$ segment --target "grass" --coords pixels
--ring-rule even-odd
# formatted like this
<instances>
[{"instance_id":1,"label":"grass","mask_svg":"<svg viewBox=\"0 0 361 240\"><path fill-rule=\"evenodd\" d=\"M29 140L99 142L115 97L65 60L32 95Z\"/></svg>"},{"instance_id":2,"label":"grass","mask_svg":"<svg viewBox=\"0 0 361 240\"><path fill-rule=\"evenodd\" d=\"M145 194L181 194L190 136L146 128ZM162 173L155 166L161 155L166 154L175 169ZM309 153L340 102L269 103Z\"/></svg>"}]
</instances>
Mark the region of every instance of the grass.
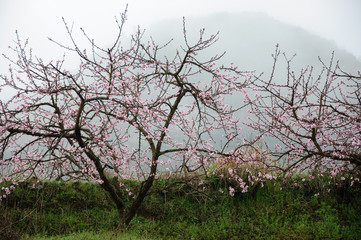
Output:
<instances>
[{"instance_id":1,"label":"grass","mask_svg":"<svg viewBox=\"0 0 361 240\"><path fill-rule=\"evenodd\" d=\"M221 181L218 177L210 178L201 186L179 184L169 187L168 182L162 181L156 184L140 210L131 223L128 229L122 232L116 229L118 222L116 210L104 192L96 185L88 183L65 183L47 182L34 188L29 188L30 184L25 184L18 188L1 206L2 220L7 223L5 227L10 228L14 232L22 233L23 239L203 239L361 239L361 190L360 186L352 188L345 186L334 186L330 192L314 196L320 191L313 182L297 187L289 184L278 185L274 185L275 181L268 181L263 188L258 187L245 194L238 193L233 197L219 192L220 188L226 189L228 183Z\"/></svg>"},{"instance_id":2,"label":"grass","mask_svg":"<svg viewBox=\"0 0 361 240\"><path fill-rule=\"evenodd\" d=\"M41 236L39 235L34 237L24 236L24 239L39 240L105 240L103 239L112 240L151 240L154 238L148 238L147 236L139 234L140 233L123 233L115 231L105 231L99 232L83 231L85 232L74 233L65 235L51 236L51 237L44 235L46 236Z\"/></svg>"}]
</instances>

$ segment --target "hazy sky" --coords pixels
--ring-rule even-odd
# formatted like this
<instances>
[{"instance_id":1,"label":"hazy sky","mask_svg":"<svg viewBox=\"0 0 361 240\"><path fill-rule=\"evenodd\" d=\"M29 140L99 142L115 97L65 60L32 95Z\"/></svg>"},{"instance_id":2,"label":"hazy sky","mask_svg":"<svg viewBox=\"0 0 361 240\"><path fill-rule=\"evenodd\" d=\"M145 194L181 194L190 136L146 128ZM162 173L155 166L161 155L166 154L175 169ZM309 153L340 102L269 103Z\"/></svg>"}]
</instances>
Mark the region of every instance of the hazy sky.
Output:
<instances>
[{"instance_id":1,"label":"hazy sky","mask_svg":"<svg viewBox=\"0 0 361 240\"><path fill-rule=\"evenodd\" d=\"M158 22L175 19L181 22L183 16L190 19L208 15L219 12L240 13L245 11L265 13L281 21L304 29L323 38L333 41L340 48L346 50L361 60L361 0L175 0L61 0L0 0L0 53L10 54L8 46L13 44L13 40L16 39L15 30L19 32L21 39L29 38L34 54L48 60L61 58L63 50L48 41L48 37L63 43L70 43L62 21L63 16L70 25L74 24L75 37L79 37L79 27L83 27L90 36L95 39L99 46L110 46L117 34L117 27L115 21L115 16L120 16L128 2L128 21L125 26L124 34L128 35L134 32L139 24L143 29ZM7 74L9 61L0 56L0 74ZM9 91L3 91L0 96L0 100L9 98ZM234 30L237 36L244 34L240 28ZM187 22L188 26L193 23ZM222 38L222 28L221 33L220 38Z\"/></svg>"},{"instance_id":2,"label":"hazy sky","mask_svg":"<svg viewBox=\"0 0 361 240\"><path fill-rule=\"evenodd\" d=\"M333 40L339 47L349 51L361 60L361 1L357 0L176 0L130 0L126 1L120 0L26 0L0 0L0 53L8 53L7 47L15 38L15 29L19 31L21 38L30 38L30 44L38 56L46 55L61 56L56 47L48 41L47 36L62 42L67 42L66 33L61 18L64 17L70 24L74 23L74 29L78 32L79 27L83 27L89 34L97 40L100 45L108 45L116 34L117 27L114 21L115 16L119 16L128 2L129 6L128 22L125 29L125 34L130 34L136 29L138 24L144 28L157 22L175 18L181 21L183 16L188 17L203 16L217 12L237 12L250 11L263 12L280 20L303 28L326 39ZM0 70L4 70L4 63L7 70L7 62L1 57L0 62Z\"/></svg>"}]
</instances>

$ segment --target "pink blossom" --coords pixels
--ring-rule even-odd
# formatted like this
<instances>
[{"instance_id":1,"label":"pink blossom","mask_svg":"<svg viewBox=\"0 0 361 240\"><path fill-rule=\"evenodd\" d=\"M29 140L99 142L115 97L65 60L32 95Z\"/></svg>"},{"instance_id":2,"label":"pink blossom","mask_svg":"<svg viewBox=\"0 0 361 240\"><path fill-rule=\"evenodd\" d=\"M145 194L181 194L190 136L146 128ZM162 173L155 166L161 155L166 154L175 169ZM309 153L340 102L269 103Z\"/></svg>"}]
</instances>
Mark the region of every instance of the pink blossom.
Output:
<instances>
[{"instance_id":1,"label":"pink blossom","mask_svg":"<svg viewBox=\"0 0 361 240\"><path fill-rule=\"evenodd\" d=\"M234 196L234 193L235 189L230 186L229 187L229 192L230 196Z\"/></svg>"}]
</instances>

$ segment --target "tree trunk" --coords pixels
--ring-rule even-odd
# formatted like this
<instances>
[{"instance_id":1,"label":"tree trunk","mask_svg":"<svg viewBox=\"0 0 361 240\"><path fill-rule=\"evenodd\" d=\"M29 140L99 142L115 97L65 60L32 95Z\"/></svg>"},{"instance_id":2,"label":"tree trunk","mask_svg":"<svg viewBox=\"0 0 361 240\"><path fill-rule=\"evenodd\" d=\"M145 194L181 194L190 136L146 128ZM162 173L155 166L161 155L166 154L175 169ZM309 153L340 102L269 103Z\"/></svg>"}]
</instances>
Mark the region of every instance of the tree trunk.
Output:
<instances>
[{"instance_id":1,"label":"tree trunk","mask_svg":"<svg viewBox=\"0 0 361 240\"><path fill-rule=\"evenodd\" d=\"M124 219L123 224L127 227L137 212L147 194L147 193L151 187L154 181L154 177L152 176L147 179L141 187L141 188L139 191L138 195L133 203L127 212L127 213Z\"/></svg>"}]
</instances>

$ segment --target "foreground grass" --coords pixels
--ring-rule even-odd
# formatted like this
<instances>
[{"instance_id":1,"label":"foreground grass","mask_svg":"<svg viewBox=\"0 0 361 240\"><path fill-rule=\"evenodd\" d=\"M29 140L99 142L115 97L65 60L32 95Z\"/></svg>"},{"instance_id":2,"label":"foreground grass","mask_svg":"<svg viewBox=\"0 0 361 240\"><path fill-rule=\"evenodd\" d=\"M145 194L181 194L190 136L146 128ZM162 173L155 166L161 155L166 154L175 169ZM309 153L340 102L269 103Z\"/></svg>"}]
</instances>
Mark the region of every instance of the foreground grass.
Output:
<instances>
[{"instance_id":1,"label":"foreground grass","mask_svg":"<svg viewBox=\"0 0 361 240\"><path fill-rule=\"evenodd\" d=\"M281 191L279 186L274 186L274 182L268 182L264 188L254 188L251 192L244 194L237 193L234 197L219 192L219 188L224 187L224 183L216 179L209 179L208 183L201 187L193 185L173 185L170 189L167 182L161 182L154 186L152 194L148 196L138 214L132 221L128 229L123 232L117 231L118 220L116 211L104 192L98 186L87 183L61 183L49 182L31 189L30 184L18 188L11 197L2 204L2 218L13 231L18 233L25 239L206 239L361 239L361 188L351 188L344 186L334 186L330 193L326 193L316 196L320 189L315 186L320 185L311 182L301 187L294 187L290 185L283 185Z\"/></svg>"},{"instance_id":2,"label":"foreground grass","mask_svg":"<svg viewBox=\"0 0 361 240\"><path fill-rule=\"evenodd\" d=\"M25 239L34 240L106 240L151 240L155 238L148 238L147 236L138 234L136 233L121 233L117 231L106 231L104 232L99 233L93 232L88 232L74 233L65 235L51 236L34 236L32 237L26 236L22 237Z\"/></svg>"}]
</instances>

